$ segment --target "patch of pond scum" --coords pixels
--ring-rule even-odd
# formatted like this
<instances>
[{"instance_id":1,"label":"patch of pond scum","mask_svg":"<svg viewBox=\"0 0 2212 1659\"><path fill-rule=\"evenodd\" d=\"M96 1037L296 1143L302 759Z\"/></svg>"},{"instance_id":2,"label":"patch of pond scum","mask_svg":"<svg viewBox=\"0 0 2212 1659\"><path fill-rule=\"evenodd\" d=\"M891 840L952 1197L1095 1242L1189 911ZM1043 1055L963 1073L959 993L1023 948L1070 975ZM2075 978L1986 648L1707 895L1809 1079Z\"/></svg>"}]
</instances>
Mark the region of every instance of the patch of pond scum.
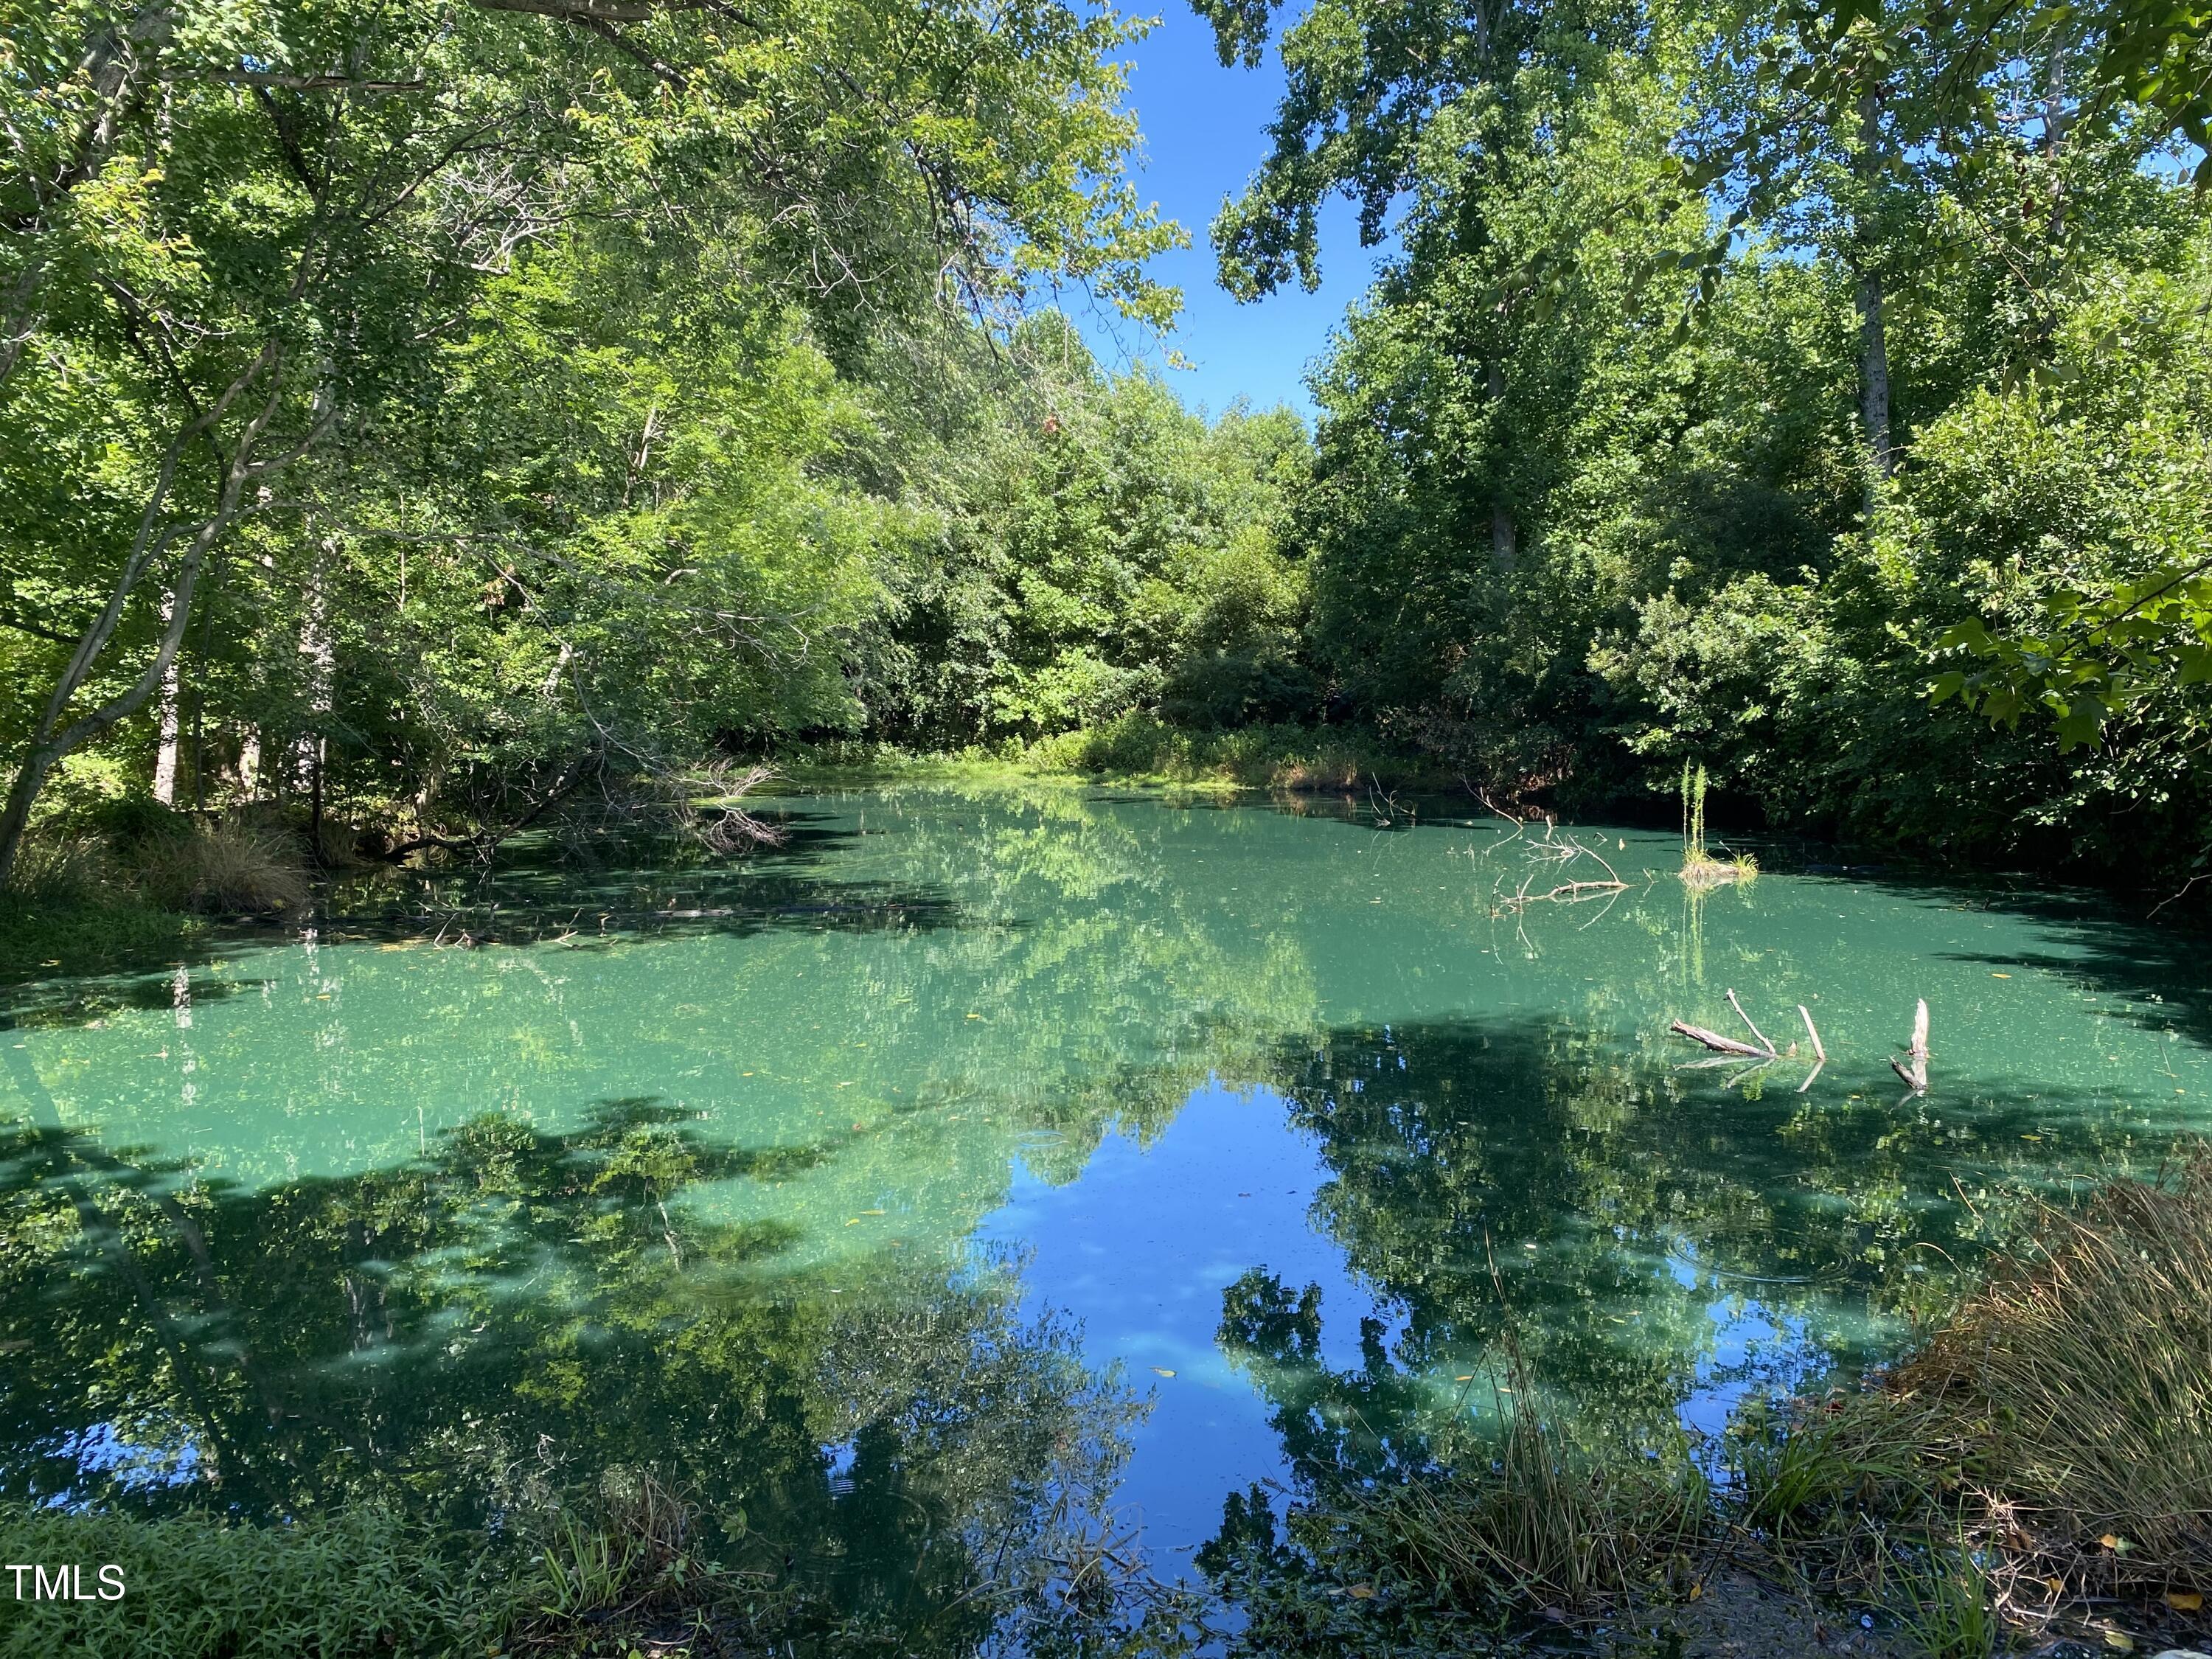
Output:
<instances>
[{"instance_id":1,"label":"patch of pond scum","mask_svg":"<svg viewBox=\"0 0 2212 1659\"><path fill-rule=\"evenodd\" d=\"M1495 1410L1494 1373L1508 1308L1540 1386L1578 1422L1626 1433L1679 1422L1708 1436L1745 1396L1822 1387L1905 1340L1954 1265L2003 1236L2019 1194L2150 1167L2212 1102L2204 968L2058 899L1774 873L1702 896L1685 895L1671 836L1585 830L1629 884L1602 902L1500 908L1522 883L1504 832L1477 824L1379 833L1355 816L1000 790L820 794L782 807L806 831L781 852L706 869L602 872L586 884L536 866L491 879L504 908L484 949L445 949L409 918L245 945L179 973L24 992L0 1053L0 1484L40 1501L246 1516L371 1498L481 1523L559 1480L613 1467L653 1468L686 1492L738 1557L813 1574L915 1628L964 1629L966 1584L1048 1537L1073 1510L1140 1520L1156 1565L1177 1573L1219 1527L1231 1492L1387 1475L1455 1444ZM1705 1070L1676 1020L1739 1030L1729 990L1780 1048L1802 1003L1831 1055ZM1700 1617L1741 1641L1826 1640L1784 1601L1723 1580ZM1916 1000L1933 1011L1931 1088L1906 1097L1886 1057L1903 1049Z\"/></svg>"}]
</instances>

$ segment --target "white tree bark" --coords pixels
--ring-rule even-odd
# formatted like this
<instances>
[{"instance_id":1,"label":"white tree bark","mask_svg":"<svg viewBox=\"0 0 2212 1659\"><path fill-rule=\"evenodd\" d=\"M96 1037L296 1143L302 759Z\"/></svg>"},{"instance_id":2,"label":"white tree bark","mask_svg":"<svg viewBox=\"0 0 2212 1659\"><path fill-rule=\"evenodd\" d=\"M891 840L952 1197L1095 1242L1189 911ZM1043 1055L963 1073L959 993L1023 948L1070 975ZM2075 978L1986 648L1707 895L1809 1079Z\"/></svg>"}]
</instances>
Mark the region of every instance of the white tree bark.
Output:
<instances>
[{"instance_id":1,"label":"white tree bark","mask_svg":"<svg viewBox=\"0 0 2212 1659\"><path fill-rule=\"evenodd\" d=\"M153 796L162 806L174 806L180 735L180 679L177 658L173 657L162 678L159 703L159 738L153 784ZM173 589L164 592L161 611L164 631L173 615L177 596Z\"/></svg>"}]
</instances>

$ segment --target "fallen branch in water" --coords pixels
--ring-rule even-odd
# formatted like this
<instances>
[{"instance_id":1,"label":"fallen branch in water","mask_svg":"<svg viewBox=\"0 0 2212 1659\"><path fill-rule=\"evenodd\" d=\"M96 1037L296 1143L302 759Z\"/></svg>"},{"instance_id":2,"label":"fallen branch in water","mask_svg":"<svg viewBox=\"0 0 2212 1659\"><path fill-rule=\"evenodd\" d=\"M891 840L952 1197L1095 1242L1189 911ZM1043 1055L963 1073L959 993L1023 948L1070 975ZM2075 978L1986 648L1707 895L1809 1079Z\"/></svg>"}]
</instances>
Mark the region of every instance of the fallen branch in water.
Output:
<instances>
[{"instance_id":1,"label":"fallen branch in water","mask_svg":"<svg viewBox=\"0 0 2212 1659\"><path fill-rule=\"evenodd\" d=\"M1626 890L1628 884L1617 880L1572 881L1557 885L1546 892L1531 894L1523 890L1498 901L1497 910L1517 909L1529 903L1555 900L1572 900L1585 893L1615 892Z\"/></svg>"},{"instance_id":2,"label":"fallen branch in water","mask_svg":"<svg viewBox=\"0 0 2212 1659\"><path fill-rule=\"evenodd\" d=\"M1531 893L1528 889L1535 876L1526 877L1516 892L1509 896L1500 894L1504 878L1493 889L1492 915L1523 908L1529 903L1553 901L1575 902L1588 895L1623 892L1629 885L1600 854L1571 836L1555 841L1553 832L1554 826L1547 825L1545 841L1528 846L1529 855L1543 861L1565 865L1582 856L1590 858L1607 871L1607 879L1572 879L1555 884L1545 892Z\"/></svg>"},{"instance_id":3,"label":"fallen branch in water","mask_svg":"<svg viewBox=\"0 0 2212 1659\"><path fill-rule=\"evenodd\" d=\"M1765 1060L1773 1057L1770 1052L1704 1028L1677 1020L1670 1024L1670 1030L1698 1042L1718 1053Z\"/></svg>"},{"instance_id":4,"label":"fallen branch in water","mask_svg":"<svg viewBox=\"0 0 2212 1659\"><path fill-rule=\"evenodd\" d=\"M1770 1040L1765 1037L1742 1007L1733 989L1726 990L1727 999L1740 1018L1752 1032L1764 1054L1770 1057L1778 1057L1778 1052Z\"/></svg>"},{"instance_id":5,"label":"fallen branch in water","mask_svg":"<svg viewBox=\"0 0 2212 1659\"><path fill-rule=\"evenodd\" d=\"M1801 1004L1797 1007L1807 1030L1816 1060L1824 1065L1827 1058L1821 1039L1806 1006Z\"/></svg>"}]
</instances>

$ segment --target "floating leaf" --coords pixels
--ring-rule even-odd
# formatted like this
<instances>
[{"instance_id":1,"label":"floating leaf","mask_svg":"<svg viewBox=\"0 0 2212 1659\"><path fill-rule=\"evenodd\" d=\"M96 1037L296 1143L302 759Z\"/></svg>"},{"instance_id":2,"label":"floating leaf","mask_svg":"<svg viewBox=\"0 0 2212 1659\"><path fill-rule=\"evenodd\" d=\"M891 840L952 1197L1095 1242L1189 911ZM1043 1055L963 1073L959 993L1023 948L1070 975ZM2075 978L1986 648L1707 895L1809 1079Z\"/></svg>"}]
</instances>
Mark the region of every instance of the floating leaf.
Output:
<instances>
[{"instance_id":1,"label":"floating leaf","mask_svg":"<svg viewBox=\"0 0 2212 1659\"><path fill-rule=\"evenodd\" d=\"M2204 1597L2201 1592L2192 1591L2168 1590L2162 1598L2169 1607L2178 1612L2194 1613L2201 1611L2204 1604Z\"/></svg>"}]
</instances>

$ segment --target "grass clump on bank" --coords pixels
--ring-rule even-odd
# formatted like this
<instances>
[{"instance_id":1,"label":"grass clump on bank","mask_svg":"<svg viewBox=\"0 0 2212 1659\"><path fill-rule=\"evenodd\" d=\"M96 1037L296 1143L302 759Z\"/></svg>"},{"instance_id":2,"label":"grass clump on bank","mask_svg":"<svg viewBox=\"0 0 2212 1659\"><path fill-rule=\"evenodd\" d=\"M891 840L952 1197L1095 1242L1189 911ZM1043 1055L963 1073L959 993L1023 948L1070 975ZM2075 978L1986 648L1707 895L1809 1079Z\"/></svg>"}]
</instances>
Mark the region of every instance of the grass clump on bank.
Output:
<instances>
[{"instance_id":1,"label":"grass clump on bank","mask_svg":"<svg viewBox=\"0 0 2212 1659\"><path fill-rule=\"evenodd\" d=\"M2204 1645L2212 1583L2212 1149L2199 1149L2154 1182L2113 1181L2076 1209L2045 1205L1917 1352L1852 1392L1742 1414L1723 1444L1711 1486L1687 1449L1581 1443L1520 1403L1537 1397L1507 1335L1514 1407L1498 1439L1437 1468L1366 1483L1326 1477L1289 1520L1287 1547L1266 1528L1211 1567L1224 1592L1249 1608L1254 1639L1241 1652L1380 1654L1412 1641L1437 1651L1488 1650L1480 1642L1558 1623L1639 1631L1662 1651L1686 1628L1729 1632L1727 1583L1759 1581L1810 1599L1796 1632L1762 1636L1776 1651L1830 1651L1808 1632L1871 1614L1888 1651L1940 1659L1978 1659L2063 1633L2095 1650Z\"/></svg>"},{"instance_id":2,"label":"grass clump on bank","mask_svg":"<svg viewBox=\"0 0 2212 1659\"><path fill-rule=\"evenodd\" d=\"M97 973L173 958L192 945L202 928L195 919L154 906L127 881L105 837L82 831L49 834L27 842L18 858L13 883L0 892L0 984L20 983L49 972Z\"/></svg>"},{"instance_id":3,"label":"grass clump on bank","mask_svg":"<svg viewBox=\"0 0 2212 1659\"><path fill-rule=\"evenodd\" d=\"M240 809L219 817L182 813L131 799L47 822L26 841L0 902L0 983L19 983L50 972L72 975L124 970L173 960L195 947L209 915L271 915L302 907L311 896L309 863L303 843L276 817Z\"/></svg>"},{"instance_id":4,"label":"grass clump on bank","mask_svg":"<svg viewBox=\"0 0 2212 1659\"><path fill-rule=\"evenodd\" d=\"M1701 1472L1686 1457L1644 1460L1591 1452L1526 1409L1514 1413L1497 1465L1472 1477L1441 1475L1411 1480L1352 1501L1358 1525L1389 1557L1404 1579L1430 1593L1476 1607L1501 1604L1584 1610L1666 1589L1670 1580L1682 1579L1709 1527L1707 1494Z\"/></svg>"},{"instance_id":5,"label":"grass clump on bank","mask_svg":"<svg viewBox=\"0 0 2212 1659\"><path fill-rule=\"evenodd\" d=\"M131 878L152 902L167 908L210 914L266 913L298 908L307 902L310 890L306 861L298 843L280 827L238 813L221 818L192 818L138 842L132 862Z\"/></svg>"},{"instance_id":6,"label":"grass clump on bank","mask_svg":"<svg viewBox=\"0 0 2212 1659\"><path fill-rule=\"evenodd\" d=\"M1928 1528L1978 1560L1995 1605L2008 1619L2036 1626L2083 1607L2113 1600L2185 1616L2199 1613L2212 1587L2212 1151L2200 1149L2154 1182L2112 1182L2079 1210L2042 1209L2027 1247L1999 1259L1979 1287L1920 1351L1835 1412L1831 1425L1796 1430L1863 1459L1876 1447L1888 1479L1871 1507L1877 1517ZM1778 1519L1850 1521L1831 1491L1800 1505L1773 1504Z\"/></svg>"}]
</instances>

